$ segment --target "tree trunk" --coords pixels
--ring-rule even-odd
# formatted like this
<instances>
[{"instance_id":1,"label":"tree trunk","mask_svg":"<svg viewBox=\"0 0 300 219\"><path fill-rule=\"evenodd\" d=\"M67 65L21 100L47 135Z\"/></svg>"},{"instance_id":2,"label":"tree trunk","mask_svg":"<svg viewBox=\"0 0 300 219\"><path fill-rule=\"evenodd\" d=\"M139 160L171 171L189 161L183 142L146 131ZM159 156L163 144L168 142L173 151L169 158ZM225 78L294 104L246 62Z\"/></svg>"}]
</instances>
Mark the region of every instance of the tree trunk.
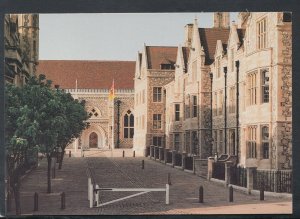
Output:
<instances>
[{"instance_id":1,"label":"tree trunk","mask_svg":"<svg viewBox=\"0 0 300 219\"><path fill-rule=\"evenodd\" d=\"M13 190L15 202L16 215L20 215L21 213L20 198L20 193L19 189L20 189L19 176L17 176L15 177L16 181L17 182L13 182Z\"/></svg>"},{"instance_id":2,"label":"tree trunk","mask_svg":"<svg viewBox=\"0 0 300 219\"><path fill-rule=\"evenodd\" d=\"M48 166L47 171L47 193L51 193L51 162L52 158L51 160L51 155L47 155Z\"/></svg>"},{"instance_id":3,"label":"tree trunk","mask_svg":"<svg viewBox=\"0 0 300 219\"><path fill-rule=\"evenodd\" d=\"M59 161L59 165L58 169L61 169L62 167L62 163L64 158L65 150L63 150Z\"/></svg>"}]
</instances>

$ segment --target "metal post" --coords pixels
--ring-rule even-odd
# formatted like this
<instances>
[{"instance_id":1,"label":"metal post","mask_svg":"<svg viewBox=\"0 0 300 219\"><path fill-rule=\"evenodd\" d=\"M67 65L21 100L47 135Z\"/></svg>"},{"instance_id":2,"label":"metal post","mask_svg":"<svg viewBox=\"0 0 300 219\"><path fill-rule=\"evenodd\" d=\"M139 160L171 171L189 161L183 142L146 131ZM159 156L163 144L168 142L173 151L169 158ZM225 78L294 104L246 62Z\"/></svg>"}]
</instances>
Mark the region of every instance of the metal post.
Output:
<instances>
[{"instance_id":1,"label":"metal post","mask_svg":"<svg viewBox=\"0 0 300 219\"><path fill-rule=\"evenodd\" d=\"M168 185L171 185L171 174L169 172L167 176L167 181Z\"/></svg>"},{"instance_id":2,"label":"metal post","mask_svg":"<svg viewBox=\"0 0 300 219\"><path fill-rule=\"evenodd\" d=\"M212 142L213 136L213 74L211 71L210 75L211 83L211 94L210 99L211 97L210 103L211 111L210 109L211 122L210 120L211 124L211 131L210 129L211 134L211 138L210 145L211 143L210 147L211 145L210 150L210 156L212 156L213 150L213 140ZM215 153L217 151L216 149Z\"/></svg>"},{"instance_id":3,"label":"metal post","mask_svg":"<svg viewBox=\"0 0 300 219\"><path fill-rule=\"evenodd\" d=\"M225 101L223 102L225 102L224 105L224 123L225 123L224 127L225 139L224 138L225 142L225 154L227 154L227 67L224 67L224 75L225 81L224 79L225 83L225 93L224 91L225 99L224 97Z\"/></svg>"},{"instance_id":4,"label":"metal post","mask_svg":"<svg viewBox=\"0 0 300 219\"><path fill-rule=\"evenodd\" d=\"M90 200L90 193L89 190L90 192L91 179L89 176L88 181L88 200Z\"/></svg>"},{"instance_id":5,"label":"metal post","mask_svg":"<svg viewBox=\"0 0 300 219\"><path fill-rule=\"evenodd\" d=\"M89 203L91 209L93 206L94 197L93 192L93 186L91 182L90 184L89 189L88 193L89 191Z\"/></svg>"},{"instance_id":6,"label":"metal post","mask_svg":"<svg viewBox=\"0 0 300 219\"><path fill-rule=\"evenodd\" d=\"M61 209L65 209L65 194L63 191L61 194Z\"/></svg>"},{"instance_id":7,"label":"metal post","mask_svg":"<svg viewBox=\"0 0 300 219\"><path fill-rule=\"evenodd\" d=\"M166 203L168 206L169 202L169 184L166 184Z\"/></svg>"},{"instance_id":8,"label":"metal post","mask_svg":"<svg viewBox=\"0 0 300 219\"><path fill-rule=\"evenodd\" d=\"M34 211L38 211L38 194L36 191L34 194Z\"/></svg>"},{"instance_id":9,"label":"metal post","mask_svg":"<svg viewBox=\"0 0 300 219\"><path fill-rule=\"evenodd\" d=\"M144 169L144 160L142 160L142 169Z\"/></svg>"},{"instance_id":10,"label":"metal post","mask_svg":"<svg viewBox=\"0 0 300 219\"><path fill-rule=\"evenodd\" d=\"M52 169L52 177L54 180L55 176L55 165Z\"/></svg>"},{"instance_id":11,"label":"metal post","mask_svg":"<svg viewBox=\"0 0 300 219\"><path fill-rule=\"evenodd\" d=\"M229 186L229 202L233 202L233 187L231 186Z\"/></svg>"},{"instance_id":12,"label":"metal post","mask_svg":"<svg viewBox=\"0 0 300 219\"><path fill-rule=\"evenodd\" d=\"M261 183L260 192L260 201L263 201L264 199L264 182Z\"/></svg>"},{"instance_id":13,"label":"metal post","mask_svg":"<svg viewBox=\"0 0 300 219\"><path fill-rule=\"evenodd\" d=\"M71 149L69 152L69 157L71 157Z\"/></svg>"},{"instance_id":14,"label":"metal post","mask_svg":"<svg viewBox=\"0 0 300 219\"><path fill-rule=\"evenodd\" d=\"M100 205L99 204L99 190L96 190L96 194L95 192L96 198L96 206ZM98 184L94 187L97 189L99 189L100 188Z\"/></svg>"},{"instance_id":15,"label":"metal post","mask_svg":"<svg viewBox=\"0 0 300 219\"><path fill-rule=\"evenodd\" d=\"M122 157L125 157L125 151L123 149Z\"/></svg>"},{"instance_id":16,"label":"metal post","mask_svg":"<svg viewBox=\"0 0 300 219\"><path fill-rule=\"evenodd\" d=\"M236 67L236 149L237 161L238 164L239 160L239 154L240 156L239 149L240 151L239 146L239 67L240 63L238 59L235 63Z\"/></svg>"},{"instance_id":17,"label":"metal post","mask_svg":"<svg viewBox=\"0 0 300 219\"><path fill-rule=\"evenodd\" d=\"M133 151L133 157L135 157L135 151Z\"/></svg>"},{"instance_id":18,"label":"metal post","mask_svg":"<svg viewBox=\"0 0 300 219\"><path fill-rule=\"evenodd\" d=\"M203 186L200 186L199 191L199 203L203 203Z\"/></svg>"}]
</instances>

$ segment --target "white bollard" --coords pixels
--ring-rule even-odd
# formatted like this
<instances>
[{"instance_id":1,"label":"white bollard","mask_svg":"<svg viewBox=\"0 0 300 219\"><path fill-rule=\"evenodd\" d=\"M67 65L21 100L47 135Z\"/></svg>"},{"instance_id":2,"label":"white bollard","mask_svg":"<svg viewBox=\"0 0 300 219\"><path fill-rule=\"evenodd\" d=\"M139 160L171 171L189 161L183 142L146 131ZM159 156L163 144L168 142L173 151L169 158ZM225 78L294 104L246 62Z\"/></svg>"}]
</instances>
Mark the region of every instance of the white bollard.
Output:
<instances>
[{"instance_id":1,"label":"white bollard","mask_svg":"<svg viewBox=\"0 0 300 219\"><path fill-rule=\"evenodd\" d=\"M93 194L93 186L91 182L90 187L89 193L90 195L90 201L89 199L90 203L90 208L93 208L94 195Z\"/></svg>"},{"instance_id":2,"label":"white bollard","mask_svg":"<svg viewBox=\"0 0 300 219\"><path fill-rule=\"evenodd\" d=\"M169 202L169 184L166 184L166 203L168 206Z\"/></svg>"},{"instance_id":3,"label":"white bollard","mask_svg":"<svg viewBox=\"0 0 300 219\"><path fill-rule=\"evenodd\" d=\"M95 192L96 198L96 206L100 205L99 204L99 190L98 190ZM98 189L99 189L100 188L98 184L96 184L95 188Z\"/></svg>"},{"instance_id":4,"label":"white bollard","mask_svg":"<svg viewBox=\"0 0 300 219\"><path fill-rule=\"evenodd\" d=\"M91 183L91 179L89 176L88 181L88 200L90 200L90 187Z\"/></svg>"}]
</instances>

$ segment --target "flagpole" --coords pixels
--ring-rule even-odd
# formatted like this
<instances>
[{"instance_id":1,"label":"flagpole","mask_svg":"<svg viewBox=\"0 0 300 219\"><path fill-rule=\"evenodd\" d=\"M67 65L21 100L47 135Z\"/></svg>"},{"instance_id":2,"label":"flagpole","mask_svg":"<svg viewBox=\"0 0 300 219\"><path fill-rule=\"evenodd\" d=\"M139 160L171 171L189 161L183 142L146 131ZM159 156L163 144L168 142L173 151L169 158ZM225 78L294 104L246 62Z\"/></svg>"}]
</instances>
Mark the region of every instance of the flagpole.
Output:
<instances>
[{"instance_id":1,"label":"flagpole","mask_svg":"<svg viewBox=\"0 0 300 219\"><path fill-rule=\"evenodd\" d=\"M78 147L78 138L76 138L75 141L75 155L76 155ZM76 84L75 88L76 86L75 93L75 99L78 99L77 86L77 78L76 80Z\"/></svg>"},{"instance_id":2,"label":"flagpole","mask_svg":"<svg viewBox=\"0 0 300 219\"><path fill-rule=\"evenodd\" d=\"M113 91L112 106L112 149L116 148L115 147L114 140L114 96L115 98L114 94L115 96L114 91L114 78L113 81L113 90L111 91Z\"/></svg>"}]
</instances>

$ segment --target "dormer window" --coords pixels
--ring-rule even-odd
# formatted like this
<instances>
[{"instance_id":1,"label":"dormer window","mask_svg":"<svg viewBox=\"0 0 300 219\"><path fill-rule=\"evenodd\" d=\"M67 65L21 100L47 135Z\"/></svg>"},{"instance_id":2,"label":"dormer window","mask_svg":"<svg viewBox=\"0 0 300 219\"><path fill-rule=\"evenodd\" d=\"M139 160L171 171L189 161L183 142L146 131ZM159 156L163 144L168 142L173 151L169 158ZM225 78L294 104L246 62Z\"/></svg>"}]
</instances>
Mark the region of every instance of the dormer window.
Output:
<instances>
[{"instance_id":1,"label":"dormer window","mask_svg":"<svg viewBox=\"0 0 300 219\"><path fill-rule=\"evenodd\" d=\"M174 70L175 68L174 64L169 64L171 63L167 64L161 64L160 66L162 70Z\"/></svg>"}]
</instances>

